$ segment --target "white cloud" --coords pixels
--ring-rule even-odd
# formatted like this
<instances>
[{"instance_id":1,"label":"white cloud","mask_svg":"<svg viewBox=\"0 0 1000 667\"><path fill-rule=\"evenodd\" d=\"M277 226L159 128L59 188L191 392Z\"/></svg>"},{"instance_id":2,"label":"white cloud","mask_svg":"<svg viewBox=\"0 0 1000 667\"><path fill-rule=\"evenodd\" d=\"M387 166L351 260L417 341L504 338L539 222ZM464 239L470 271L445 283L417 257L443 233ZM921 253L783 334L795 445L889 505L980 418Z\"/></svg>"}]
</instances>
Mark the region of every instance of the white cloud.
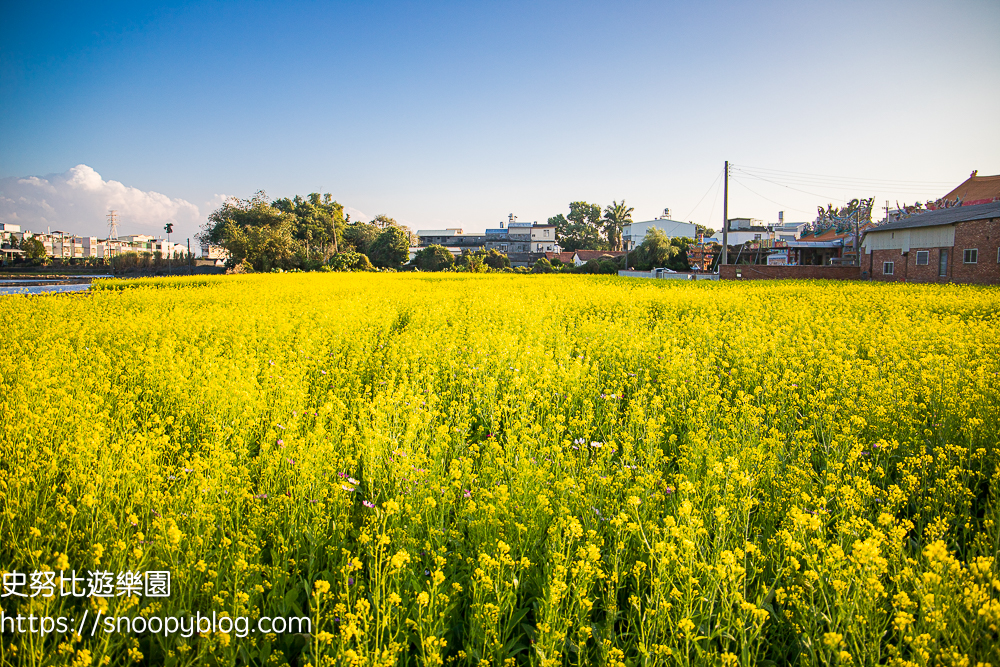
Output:
<instances>
[{"instance_id":1,"label":"white cloud","mask_svg":"<svg viewBox=\"0 0 1000 667\"><path fill-rule=\"evenodd\" d=\"M344 206L344 213L350 215L352 222L366 222L370 221L370 217L361 211L355 208L348 206Z\"/></svg>"},{"instance_id":2,"label":"white cloud","mask_svg":"<svg viewBox=\"0 0 1000 667\"><path fill-rule=\"evenodd\" d=\"M197 205L180 198L171 198L163 194L127 186L117 181L104 179L91 167L80 164L61 174L51 174L44 177L12 177L0 179L0 221L21 225L22 230L44 232L48 228L78 234L101 236L107 235L107 215L110 208L118 211L120 221L118 227L120 234L139 234L162 235L164 225L169 222L179 227L176 231L194 232L200 227L204 219Z\"/></svg>"}]
</instances>

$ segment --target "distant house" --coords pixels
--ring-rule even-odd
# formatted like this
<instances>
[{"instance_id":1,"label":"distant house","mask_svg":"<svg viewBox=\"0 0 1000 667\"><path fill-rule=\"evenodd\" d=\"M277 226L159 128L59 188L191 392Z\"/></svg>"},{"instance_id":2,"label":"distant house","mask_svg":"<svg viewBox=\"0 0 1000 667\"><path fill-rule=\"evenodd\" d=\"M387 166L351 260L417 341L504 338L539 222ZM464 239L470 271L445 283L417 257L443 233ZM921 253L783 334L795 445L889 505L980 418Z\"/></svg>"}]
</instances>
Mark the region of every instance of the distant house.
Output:
<instances>
[{"instance_id":1,"label":"distant house","mask_svg":"<svg viewBox=\"0 0 1000 667\"><path fill-rule=\"evenodd\" d=\"M775 240L788 241L798 240L806 227L810 224L806 222L780 222L771 228Z\"/></svg>"},{"instance_id":2,"label":"distant house","mask_svg":"<svg viewBox=\"0 0 1000 667\"><path fill-rule=\"evenodd\" d=\"M205 243L201 245L202 259L207 260L211 260L218 265L220 265L229 259L229 253L223 246Z\"/></svg>"},{"instance_id":3,"label":"distant house","mask_svg":"<svg viewBox=\"0 0 1000 667\"><path fill-rule=\"evenodd\" d=\"M1000 284L1000 200L989 203L946 208L922 213L884 224L867 231L862 242L863 257L862 267L872 279L887 281L920 282L954 282L988 284Z\"/></svg>"},{"instance_id":4,"label":"distant house","mask_svg":"<svg viewBox=\"0 0 1000 667\"><path fill-rule=\"evenodd\" d=\"M730 247L741 245L749 241L756 241L771 239L772 230L767 227L760 224L754 224L760 222L749 218L733 218L728 220L728 232L726 240ZM722 239L722 231L718 231L717 236Z\"/></svg>"},{"instance_id":5,"label":"distant house","mask_svg":"<svg viewBox=\"0 0 1000 667\"><path fill-rule=\"evenodd\" d=\"M536 254L562 251L557 241L556 226L547 223L529 222L518 223L512 219L506 227L492 228L486 229L486 249L493 249L503 253L529 253Z\"/></svg>"},{"instance_id":6,"label":"distant house","mask_svg":"<svg viewBox=\"0 0 1000 667\"><path fill-rule=\"evenodd\" d=\"M420 230L416 233L419 247L425 247L431 245L453 246L458 241L464 241L465 238L460 239L456 238L463 236L463 230L460 228L448 228L441 230Z\"/></svg>"},{"instance_id":7,"label":"distant house","mask_svg":"<svg viewBox=\"0 0 1000 667\"><path fill-rule=\"evenodd\" d=\"M603 257L609 257L616 258L625 255L625 251L586 250L578 250L573 252L573 265L580 266L591 260L598 260Z\"/></svg>"},{"instance_id":8,"label":"distant house","mask_svg":"<svg viewBox=\"0 0 1000 667\"><path fill-rule=\"evenodd\" d=\"M466 234L462 228L449 228L442 230L421 230L416 233L419 248L435 244L451 248L474 250L478 249L493 250L509 256L513 254L518 255L517 262L522 262L521 255L538 255L530 261L535 261L546 253L558 253L562 248L558 245L556 227L547 223L529 222L518 223L513 216L506 228L502 222L498 228L488 228L482 233Z\"/></svg>"},{"instance_id":9,"label":"distant house","mask_svg":"<svg viewBox=\"0 0 1000 667\"><path fill-rule=\"evenodd\" d=\"M0 223L0 241L7 243L13 238L14 239L19 240L22 235L20 225L9 223Z\"/></svg>"}]
</instances>

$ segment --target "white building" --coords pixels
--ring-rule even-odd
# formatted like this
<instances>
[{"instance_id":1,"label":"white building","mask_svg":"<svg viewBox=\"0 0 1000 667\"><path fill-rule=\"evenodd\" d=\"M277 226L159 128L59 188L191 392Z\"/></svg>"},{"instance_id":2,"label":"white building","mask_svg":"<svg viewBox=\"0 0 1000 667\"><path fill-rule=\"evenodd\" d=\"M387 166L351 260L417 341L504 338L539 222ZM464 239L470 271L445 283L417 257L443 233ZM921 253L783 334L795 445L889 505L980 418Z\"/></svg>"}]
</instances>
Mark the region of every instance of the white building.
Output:
<instances>
[{"instance_id":1,"label":"white building","mask_svg":"<svg viewBox=\"0 0 1000 667\"><path fill-rule=\"evenodd\" d=\"M201 247L202 259L213 260L217 262L228 260L229 254L225 248L219 245L203 243Z\"/></svg>"},{"instance_id":2,"label":"white building","mask_svg":"<svg viewBox=\"0 0 1000 667\"><path fill-rule=\"evenodd\" d=\"M556 227L547 223L539 223L535 222L530 228L530 235L532 252L560 252L561 249L556 242Z\"/></svg>"},{"instance_id":3,"label":"white building","mask_svg":"<svg viewBox=\"0 0 1000 667\"><path fill-rule=\"evenodd\" d=\"M627 248L632 249L641 244L650 229L658 229L670 237L679 237L696 238L697 228L695 224L671 220L665 217L647 221L631 222L623 226L623 242Z\"/></svg>"},{"instance_id":4,"label":"white building","mask_svg":"<svg viewBox=\"0 0 1000 667\"><path fill-rule=\"evenodd\" d=\"M728 220L729 226L727 240L729 246L737 246L749 241L774 239L774 237L772 229L761 224L760 221L749 218L733 218ZM716 236L722 238L722 232L716 232Z\"/></svg>"},{"instance_id":5,"label":"white building","mask_svg":"<svg viewBox=\"0 0 1000 667\"><path fill-rule=\"evenodd\" d=\"M442 230L418 230L416 233L419 247L425 247L433 244L440 245L453 245L456 237L463 236L463 228L447 228Z\"/></svg>"},{"instance_id":6,"label":"white building","mask_svg":"<svg viewBox=\"0 0 1000 667\"><path fill-rule=\"evenodd\" d=\"M771 226L774 240L791 241L798 240L801 236L803 230L810 223L806 222L779 222L778 224Z\"/></svg>"},{"instance_id":7,"label":"white building","mask_svg":"<svg viewBox=\"0 0 1000 667\"><path fill-rule=\"evenodd\" d=\"M11 237L18 239L22 236L20 226L15 224L7 223L0 223L0 241L4 242L8 242Z\"/></svg>"}]
</instances>

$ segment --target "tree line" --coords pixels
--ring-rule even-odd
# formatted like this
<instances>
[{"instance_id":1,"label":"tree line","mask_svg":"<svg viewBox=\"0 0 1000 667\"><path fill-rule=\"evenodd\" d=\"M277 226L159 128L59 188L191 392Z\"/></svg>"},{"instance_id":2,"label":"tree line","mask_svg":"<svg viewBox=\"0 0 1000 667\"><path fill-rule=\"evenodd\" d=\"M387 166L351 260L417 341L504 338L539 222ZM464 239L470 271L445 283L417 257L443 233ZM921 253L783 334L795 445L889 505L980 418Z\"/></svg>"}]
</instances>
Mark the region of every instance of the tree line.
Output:
<instances>
[{"instance_id":1,"label":"tree line","mask_svg":"<svg viewBox=\"0 0 1000 667\"><path fill-rule=\"evenodd\" d=\"M262 272L281 270L357 270L400 269L409 260L409 250L416 240L411 231L387 215L378 215L370 222L353 222L331 195L314 193L271 201L263 190L248 199L231 198L211 214L198 237L201 242L222 246L229 254L228 265L236 270ZM633 208L617 200L606 207L582 201L570 202L568 215L559 214L547 220L556 227L558 241L564 251L589 250L621 252L624 248L623 228L632 221ZM411 266L422 271L513 271L507 256L494 250L465 251L457 259L445 247L432 245L417 252ZM661 266L678 271L688 270L687 249L695 240L686 238L671 238L659 230L648 230L642 245L630 249L627 267L643 270ZM625 258L609 255L596 258L579 267L556 260L541 259L529 270L536 272L613 273L626 266Z\"/></svg>"},{"instance_id":2,"label":"tree line","mask_svg":"<svg viewBox=\"0 0 1000 667\"><path fill-rule=\"evenodd\" d=\"M548 219L548 223L556 227L559 244L565 251L588 250L596 250L623 251L625 247L623 236L624 226L633 222L632 215L634 208L627 206L624 200L620 203L615 200L612 204L603 208L599 205L581 201L570 202L568 214L558 214ZM714 230L700 225L696 225L697 233L709 237L714 234Z\"/></svg>"},{"instance_id":3,"label":"tree line","mask_svg":"<svg viewBox=\"0 0 1000 667\"><path fill-rule=\"evenodd\" d=\"M342 205L332 199L330 194L311 193L306 197L283 198L271 201L263 190L248 199L231 198L210 215L199 237L200 242L222 246L229 254L228 265L245 271L266 272L277 270L318 270L325 267L337 270L386 268L397 269L408 260L412 236L410 230L388 216L378 215L370 222L351 222L349 215L345 216Z\"/></svg>"}]
</instances>

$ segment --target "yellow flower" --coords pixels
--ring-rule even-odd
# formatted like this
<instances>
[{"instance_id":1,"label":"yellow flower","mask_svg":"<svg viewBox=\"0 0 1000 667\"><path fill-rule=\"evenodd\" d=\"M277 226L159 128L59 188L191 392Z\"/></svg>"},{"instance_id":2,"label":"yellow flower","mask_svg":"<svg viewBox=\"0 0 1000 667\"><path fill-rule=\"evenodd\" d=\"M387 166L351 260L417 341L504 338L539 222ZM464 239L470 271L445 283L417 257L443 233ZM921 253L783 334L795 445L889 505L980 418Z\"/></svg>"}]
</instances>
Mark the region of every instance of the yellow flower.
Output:
<instances>
[{"instance_id":1,"label":"yellow flower","mask_svg":"<svg viewBox=\"0 0 1000 667\"><path fill-rule=\"evenodd\" d=\"M395 553L390 560L393 569L398 570L410 561L410 557L407 551L402 549Z\"/></svg>"}]
</instances>

